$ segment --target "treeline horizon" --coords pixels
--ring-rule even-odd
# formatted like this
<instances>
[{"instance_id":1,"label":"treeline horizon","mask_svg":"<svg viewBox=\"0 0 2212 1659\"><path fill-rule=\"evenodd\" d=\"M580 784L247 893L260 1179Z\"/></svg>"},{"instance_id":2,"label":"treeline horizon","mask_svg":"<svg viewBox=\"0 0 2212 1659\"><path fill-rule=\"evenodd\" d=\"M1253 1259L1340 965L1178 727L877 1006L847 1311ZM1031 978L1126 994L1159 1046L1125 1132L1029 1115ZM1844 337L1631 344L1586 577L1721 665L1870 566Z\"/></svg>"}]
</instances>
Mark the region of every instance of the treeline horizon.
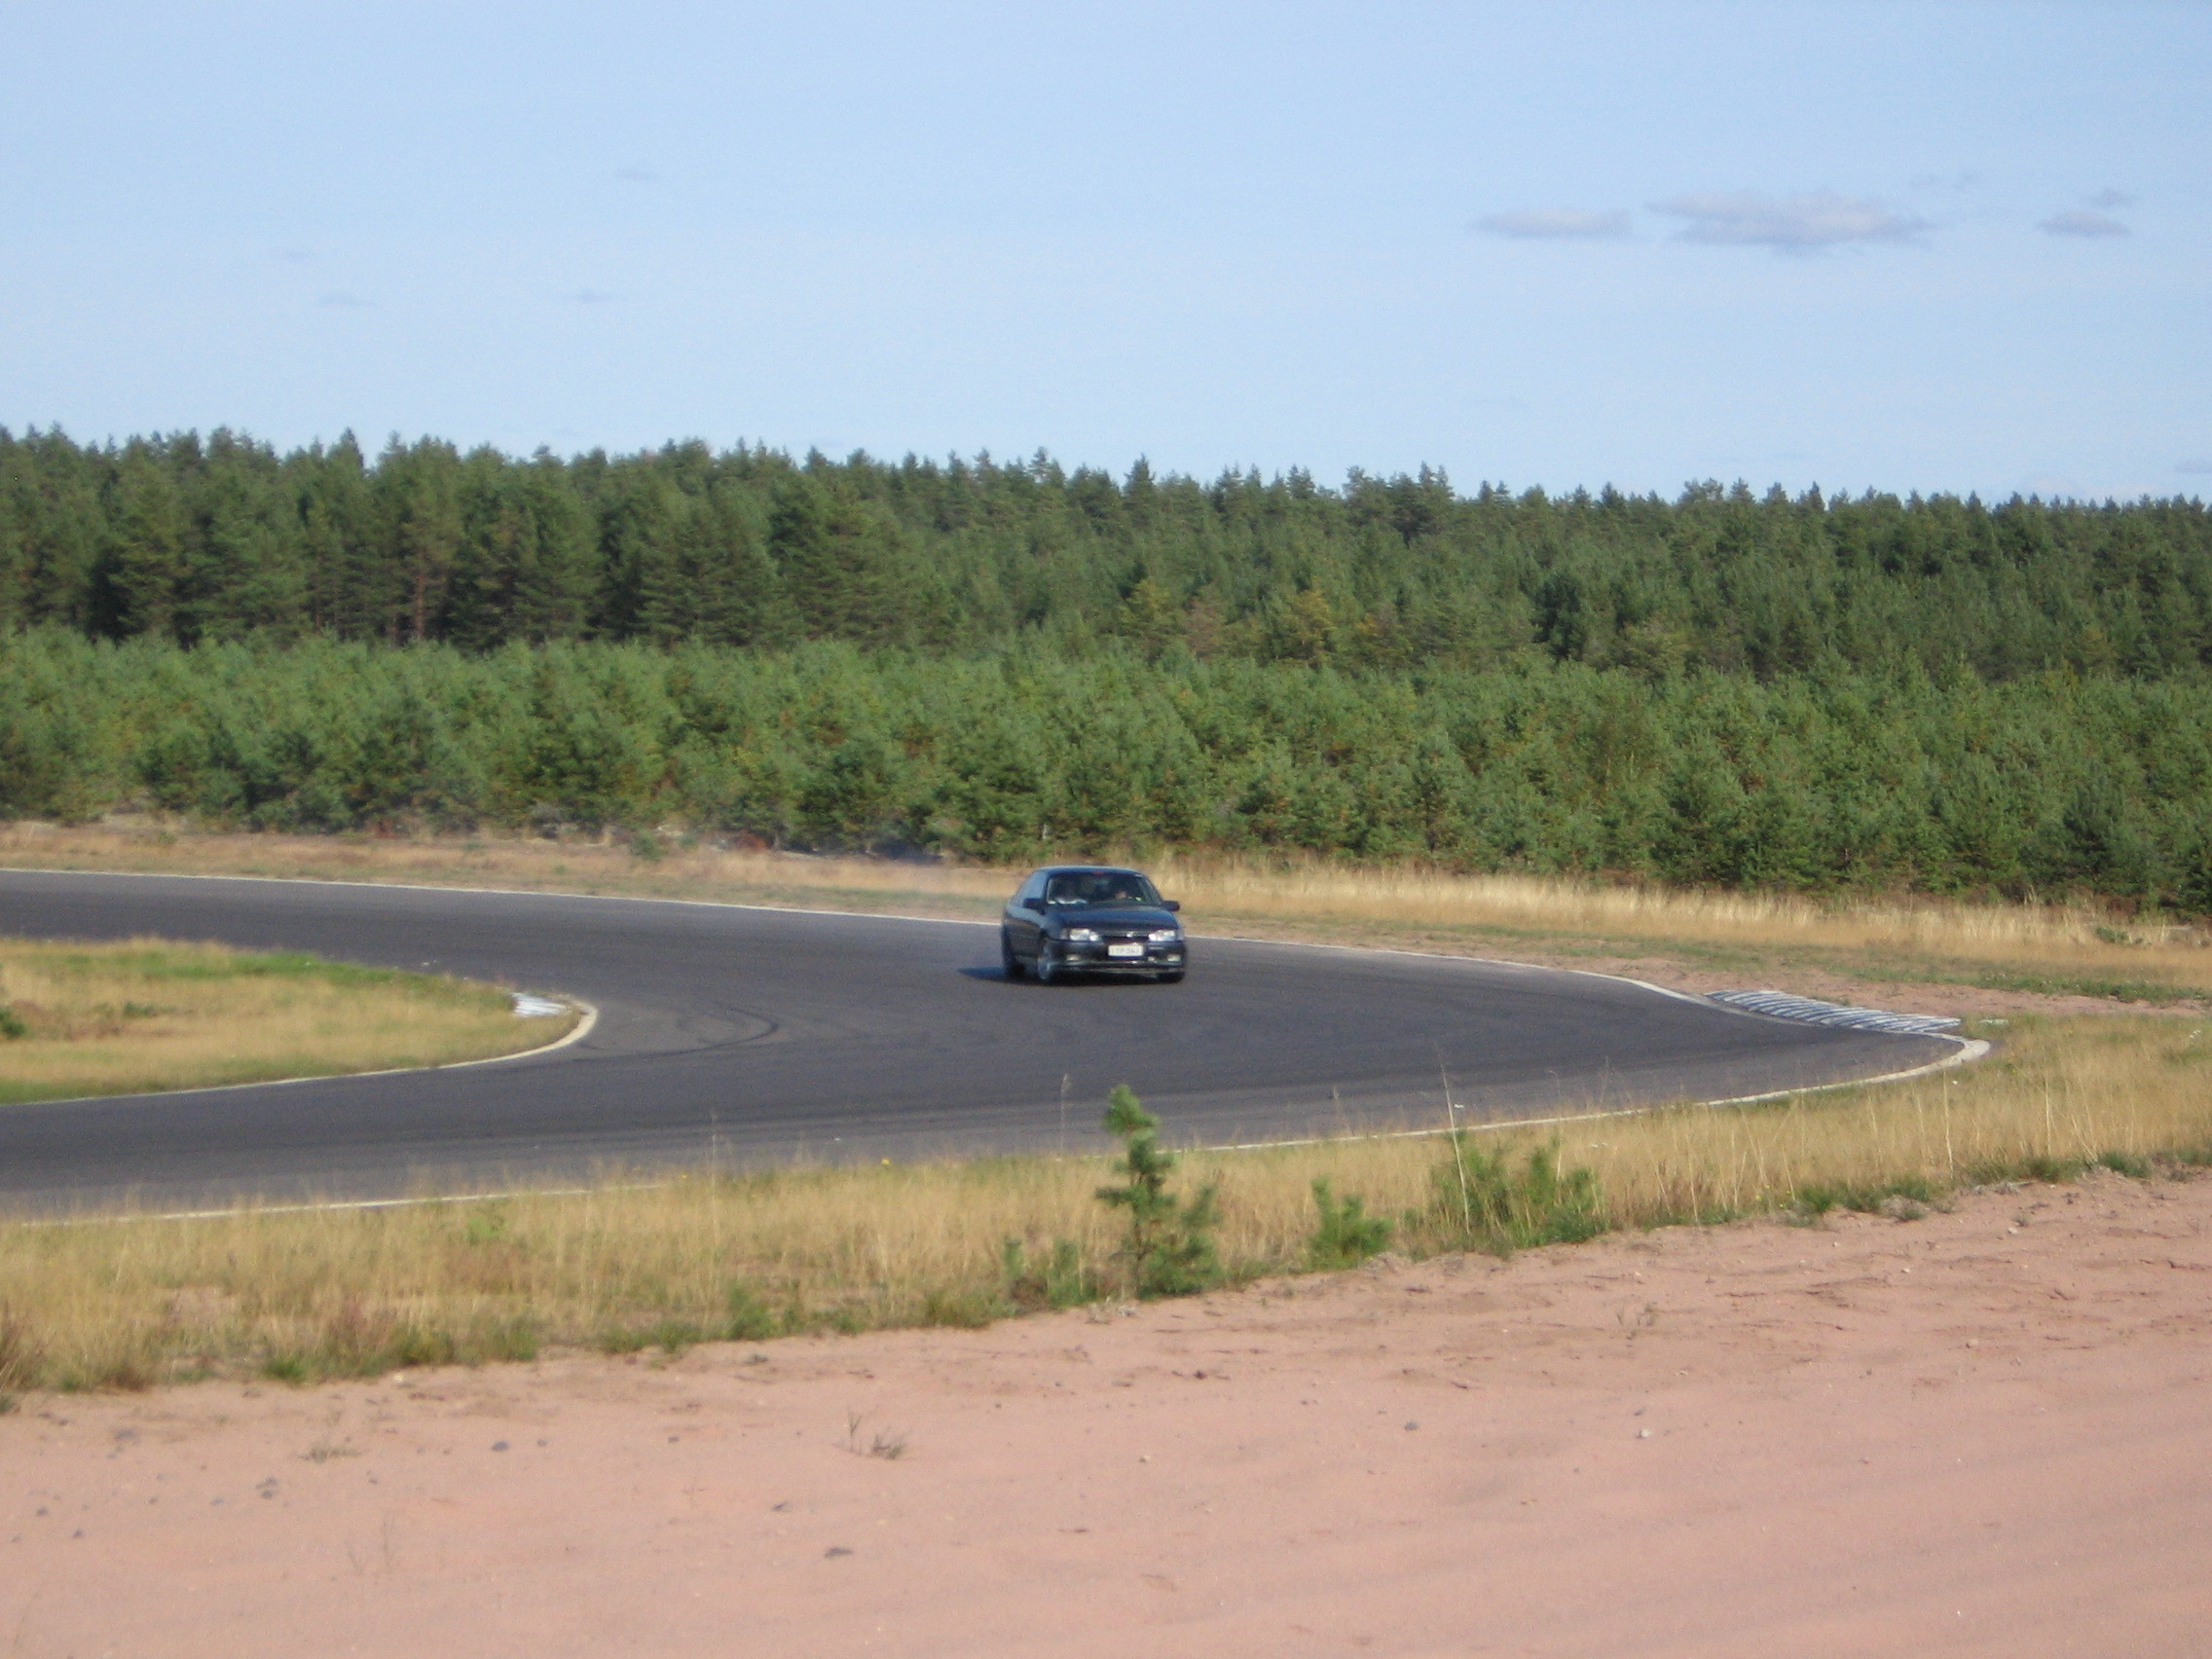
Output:
<instances>
[{"instance_id":1,"label":"treeline horizon","mask_svg":"<svg viewBox=\"0 0 2212 1659\"><path fill-rule=\"evenodd\" d=\"M1889 890L2048 899L2088 893L2148 907L2212 913L2212 684L2046 673L1997 686L1972 675L1813 673L1771 682L1696 667L1663 679L1533 655L1504 669L1344 670L1329 664L1146 657L1126 641L1076 659L1037 645L963 659L818 640L776 651L614 643L511 644L490 651L325 640L183 646L152 639L108 643L43 628L0 644L0 815L83 821L125 808L270 830L602 830L746 836L779 847L929 851L1013 865L1168 846L1779 890Z\"/></svg>"},{"instance_id":2,"label":"treeline horizon","mask_svg":"<svg viewBox=\"0 0 2212 1659\"><path fill-rule=\"evenodd\" d=\"M2201 681L2212 671L2212 517L2195 498L2115 503L1799 493L1696 483L1677 496L1456 490L1441 470L1319 485L1307 473L1227 472L1209 484L1135 464L1124 477L1050 460L883 461L677 443L634 455L517 458L427 437L366 455L351 437L284 452L224 429L81 446L57 430L0 431L0 635L52 628L108 641L444 644L465 651L575 641L789 649L819 640L937 656L985 655L1022 643L1072 658L1130 649L1148 658L1299 663L1364 672L1498 669L1537 659L1620 671L1653 682L1704 671L1771 682L1795 674L1905 672L2009 682L2046 675Z\"/></svg>"}]
</instances>

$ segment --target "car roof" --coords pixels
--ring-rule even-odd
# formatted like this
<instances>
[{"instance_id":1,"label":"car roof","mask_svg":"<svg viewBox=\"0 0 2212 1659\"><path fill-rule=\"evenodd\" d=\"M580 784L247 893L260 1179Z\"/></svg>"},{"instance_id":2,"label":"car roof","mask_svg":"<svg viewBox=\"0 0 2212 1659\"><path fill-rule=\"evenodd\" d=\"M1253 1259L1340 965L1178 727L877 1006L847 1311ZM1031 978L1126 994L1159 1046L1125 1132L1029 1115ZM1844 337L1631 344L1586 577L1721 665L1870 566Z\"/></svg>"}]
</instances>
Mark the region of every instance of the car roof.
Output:
<instances>
[{"instance_id":1,"label":"car roof","mask_svg":"<svg viewBox=\"0 0 2212 1659\"><path fill-rule=\"evenodd\" d=\"M1040 866L1032 871L1032 875L1041 874L1075 873L1108 873L1144 874L1141 870L1131 866L1078 864Z\"/></svg>"}]
</instances>

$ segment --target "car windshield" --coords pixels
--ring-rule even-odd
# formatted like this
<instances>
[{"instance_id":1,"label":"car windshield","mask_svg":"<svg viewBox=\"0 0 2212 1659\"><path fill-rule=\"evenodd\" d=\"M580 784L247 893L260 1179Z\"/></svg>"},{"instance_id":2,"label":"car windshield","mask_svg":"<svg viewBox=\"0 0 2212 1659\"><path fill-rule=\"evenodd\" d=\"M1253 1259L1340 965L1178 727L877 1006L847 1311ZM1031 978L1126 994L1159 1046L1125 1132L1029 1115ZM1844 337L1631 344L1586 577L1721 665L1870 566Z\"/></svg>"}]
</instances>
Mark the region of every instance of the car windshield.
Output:
<instances>
[{"instance_id":1,"label":"car windshield","mask_svg":"<svg viewBox=\"0 0 2212 1659\"><path fill-rule=\"evenodd\" d=\"M1148 879L1140 873L1124 870L1091 870L1056 873L1048 879L1046 903L1060 906L1132 904L1158 905L1159 896Z\"/></svg>"}]
</instances>

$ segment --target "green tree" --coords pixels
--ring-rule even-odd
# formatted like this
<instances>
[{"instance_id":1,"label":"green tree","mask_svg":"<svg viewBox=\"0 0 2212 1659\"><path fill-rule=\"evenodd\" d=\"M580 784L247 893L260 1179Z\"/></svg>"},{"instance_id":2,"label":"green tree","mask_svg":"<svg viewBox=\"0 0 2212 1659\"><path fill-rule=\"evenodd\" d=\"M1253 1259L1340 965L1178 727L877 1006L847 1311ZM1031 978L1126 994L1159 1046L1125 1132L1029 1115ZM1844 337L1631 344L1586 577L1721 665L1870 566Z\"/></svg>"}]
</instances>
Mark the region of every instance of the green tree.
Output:
<instances>
[{"instance_id":1,"label":"green tree","mask_svg":"<svg viewBox=\"0 0 2212 1659\"><path fill-rule=\"evenodd\" d=\"M778 487L766 528L769 550L807 637L845 639L864 644L890 644L899 632L893 553L894 532L880 514L860 503L840 499L811 478L795 475Z\"/></svg>"},{"instance_id":2,"label":"green tree","mask_svg":"<svg viewBox=\"0 0 2212 1659\"><path fill-rule=\"evenodd\" d=\"M1208 1183L1188 1200L1178 1199L1166 1187L1177 1159L1158 1146L1159 1120L1144 1110L1132 1090L1124 1085L1113 1089L1103 1123L1106 1130L1122 1139L1124 1148L1117 1168L1124 1181L1095 1190L1098 1199L1128 1214L1127 1241L1123 1254L1132 1286L1141 1297L1189 1295L1219 1283L1221 1272L1212 1234L1219 1221L1216 1188Z\"/></svg>"},{"instance_id":3,"label":"green tree","mask_svg":"<svg viewBox=\"0 0 2212 1659\"><path fill-rule=\"evenodd\" d=\"M116 500L107 567L113 627L118 634L174 637L179 604L186 577L184 513L176 484L168 469L142 446L134 446L121 465L115 484Z\"/></svg>"},{"instance_id":4,"label":"green tree","mask_svg":"<svg viewBox=\"0 0 2212 1659\"><path fill-rule=\"evenodd\" d=\"M451 444L425 438L407 448L394 437L379 462L377 483L393 563L400 576L404 608L398 621L402 639L420 642L433 637L433 622L444 606L448 581L462 541L463 528L459 493L461 462Z\"/></svg>"}]
</instances>

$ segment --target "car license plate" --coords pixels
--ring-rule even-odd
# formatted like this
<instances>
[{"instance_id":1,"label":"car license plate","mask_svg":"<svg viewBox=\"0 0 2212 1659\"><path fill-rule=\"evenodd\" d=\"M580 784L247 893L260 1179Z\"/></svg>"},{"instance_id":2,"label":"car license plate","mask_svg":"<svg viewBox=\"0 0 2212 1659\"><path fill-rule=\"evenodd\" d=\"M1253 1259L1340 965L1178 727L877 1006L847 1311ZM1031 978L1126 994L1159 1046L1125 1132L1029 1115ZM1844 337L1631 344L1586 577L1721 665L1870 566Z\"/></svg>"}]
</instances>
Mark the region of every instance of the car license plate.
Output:
<instances>
[{"instance_id":1,"label":"car license plate","mask_svg":"<svg viewBox=\"0 0 2212 1659\"><path fill-rule=\"evenodd\" d=\"M1128 942L1126 943L1110 943L1107 948L1108 956L1114 958L1137 958L1143 956L1145 947L1141 942Z\"/></svg>"}]
</instances>

